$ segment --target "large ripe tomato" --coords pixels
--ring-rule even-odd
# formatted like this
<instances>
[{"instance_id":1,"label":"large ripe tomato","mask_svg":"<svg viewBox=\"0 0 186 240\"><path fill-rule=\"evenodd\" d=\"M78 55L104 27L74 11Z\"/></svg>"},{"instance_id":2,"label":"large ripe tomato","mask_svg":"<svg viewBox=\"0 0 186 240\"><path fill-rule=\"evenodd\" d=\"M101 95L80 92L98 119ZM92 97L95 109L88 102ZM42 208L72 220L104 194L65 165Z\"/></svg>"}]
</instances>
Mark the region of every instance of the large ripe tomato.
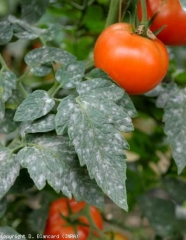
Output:
<instances>
[{"instance_id":1,"label":"large ripe tomato","mask_svg":"<svg viewBox=\"0 0 186 240\"><path fill-rule=\"evenodd\" d=\"M118 233L113 232L115 233L111 232L108 232L104 234L108 237L108 240L128 240L128 238L122 234L117 232Z\"/></svg>"},{"instance_id":2,"label":"large ripe tomato","mask_svg":"<svg viewBox=\"0 0 186 240\"><path fill-rule=\"evenodd\" d=\"M85 202L78 202L74 199L70 200L64 197L65 198L60 198L53 202L52 203L50 207L48 220L45 228L44 235L58 235L59 233L60 238L55 238L60 240L65 239L74 238L75 240L75 236L69 234L74 234L78 235L78 240L85 240L88 238L89 232L89 226L84 226L80 224L82 223L88 225L89 225L88 218L87 220L86 216L82 216L78 218L78 223L74 224L76 231L73 226L73 225L69 225L66 220L62 217L62 215L68 218L70 214L69 211L69 207L71 210L72 214L75 214L80 212L85 206ZM99 211L95 207L91 206L90 205L90 210L91 216L94 222L101 231L103 228L103 222L102 217Z\"/></svg>"},{"instance_id":3,"label":"large ripe tomato","mask_svg":"<svg viewBox=\"0 0 186 240\"><path fill-rule=\"evenodd\" d=\"M164 25L166 25L166 26L157 36L161 41L167 45L177 46L182 45L186 45L186 13L182 7L180 1L178 0L146 0L148 17L151 18L157 11L158 13L153 22L150 28L151 28L152 31L155 31ZM141 20L142 13L140 0L138 2L138 15Z\"/></svg>"},{"instance_id":4,"label":"large ripe tomato","mask_svg":"<svg viewBox=\"0 0 186 240\"><path fill-rule=\"evenodd\" d=\"M98 38L95 45L94 52L94 56L95 66L103 70L108 73L108 75L130 94L141 94L146 92L152 89L162 81L167 71L168 65L168 54L165 45L159 40L157 38L153 40L148 39L133 33L132 32L131 25L126 23L117 23L110 26L103 31Z\"/></svg>"}]
</instances>

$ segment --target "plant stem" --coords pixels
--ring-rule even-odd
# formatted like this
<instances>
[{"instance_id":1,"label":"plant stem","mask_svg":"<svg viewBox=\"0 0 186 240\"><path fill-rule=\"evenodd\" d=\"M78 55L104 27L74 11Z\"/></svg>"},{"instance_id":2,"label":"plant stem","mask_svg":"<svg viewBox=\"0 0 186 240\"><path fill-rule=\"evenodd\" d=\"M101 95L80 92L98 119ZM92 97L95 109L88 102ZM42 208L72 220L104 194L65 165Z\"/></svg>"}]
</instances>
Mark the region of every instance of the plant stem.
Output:
<instances>
[{"instance_id":1,"label":"plant stem","mask_svg":"<svg viewBox=\"0 0 186 240\"><path fill-rule=\"evenodd\" d=\"M118 22L121 22L122 20L122 0L120 0L119 5L119 11Z\"/></svg>"},{"instance_id":2,"label":"plant stem","mask_svg":"<svg viewBox=\"0 0 186 240\"><path fill-rule=\"evenodd\" d=\"M28 73L30 72L31 68L29 67L23 75L17 79L17 82L21 82Z\"/></svg>"},{"instance_id":3,"label":"plant stem","mask_svg":"<svg viewBox=\"0 0 186 240\"><path fill-rule=\"evenodd\" d=\"M146 0L141 0L142 12L142 19L141 24L147 26L147 11Z\"/></svg>"},{"instance_id":4,"label":"plant stem","mask_svg":"<svg viewBox=\"0 0 186 240\"><path fill-rule=\"evenodd\" d=\"M120 0L111 0L109 10L108 16L106 22L105 28L106 28L114 23L116 23L118 19L118 14L119 10Z\"/></svg>"},{"instance_id":5,"label":"plant stem","mask_svg":"<svg viewBox=\"0 0 186 240\"><path fill-rule=\"evenodd\" d=\"M5 70L3 69L9 70L9 69L3 58L1 54L0 55L0 62L2 66L2 67L1 71Z\"/></svg>"},{"instance_id":6,"label":"plant stem","mask_svg":"<svg viewBox=\"0 0 186 240\"><path fill-rule=\"evenodd\" d=\"M61 84L60 84L56 81L55 81L53 86L48 90L48 94L52 97L56 96L55 95L59 90L61 88Z\"/></svg>"},{"instance_id":7,"label":"plant stem","mask_svg":"<svg viewBox=\"0 0 186 240\"><path fill-rule=\"evenodd\" d=\"M22 94L25 99L27 98L28 94L24 87L23 86L21 82L18 82L18 87Z\"/></svg>"},{"instance_id":8,"label":"plant stem","mask_svg":"<svg viewBox=\"0 0 186 240\"><path fill-rule=\"evenodd\" d=\"M125 14L128 7L131 1L132 0L126 0L123 2L122 15L122 19L124 19Z\"/></svg>"}]
</instances>

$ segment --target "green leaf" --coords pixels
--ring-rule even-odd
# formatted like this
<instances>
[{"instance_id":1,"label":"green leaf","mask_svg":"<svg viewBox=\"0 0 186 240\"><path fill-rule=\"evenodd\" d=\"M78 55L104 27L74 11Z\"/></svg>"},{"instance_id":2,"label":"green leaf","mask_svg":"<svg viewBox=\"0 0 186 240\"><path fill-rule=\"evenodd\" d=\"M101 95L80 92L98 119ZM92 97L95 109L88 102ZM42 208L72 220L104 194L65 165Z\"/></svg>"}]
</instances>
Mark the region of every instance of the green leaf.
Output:
<instances>
[{"instance_id":1,"label":"green leaf","mask_svg":"<svg viewBox=\"0 0 186 240\"><path fill-rule=\"evenodd\" d=\"M58 106L57 111L58 111L55 118L55 127L58 135L62 135L68 128L70 118L74 111L74 103L75 97L71 95L68 96L64 98L63 99Z\"/></svg>"},{"instance_id":2,"label":"green leaf","mask_svg":"<svg viewBox=\"0 0 186 240\"><path fill-rule=\"evenodd\" d=\"M68 64L75 61L76 58L74 56L67 52L61 49L53 47L44 47L36 49L35 49L29 52L25 57L25 62L32 67L32 73L37 76L42 76L46 75L52 71L52 67L49 65L45 65L53 62L57 62L63 64Z\"/></svg>"},{"instance_id":3,"label":"green leaf","mask_svg":"<svg viewBox=\"0 0 186 240\"><path fill-rule=\"evenodd\" d=\"M186 201L186 190L185 192L186 186L186 181L184 179L172 177L166 177L163 181L163 185L171 198L173 200L178 204L181 205Z\"/></svg>"},{"instance_id":4,"label":"green leaf","mask_svg":"<svg viewBox=\"0 0 186 240\"><path fill-rule=\"evenodd\" d=\"M43 14L44 14L49 3L49 0L31 0L33 1L27 0L21 0L22 10L22 16L26 21L30 23L34 23L38 21Z\"/></svg>"},{"instance_id":5,"label":"green leaf","mask_svg":"<svg viewBox=\"0 0 186 240\"><path fill-rule=\"evenodd\" d=\"M82 62L75 62L65 66L63 66L57 71L55 76L57 81L61 84L64 89L67 89L74 88L81 82L84 75L85 69L85 63L81 61Z\"/></svg>"},{"instance_id":6,"label":"green leaf","mask_svg":"<svg viewBox=\"0 0 186 240\"><path fill-rule=\"evenodd\" d=\"M38 30L39 33L40 29L38 29L31 26L26 22L15 17L11 15L8 18L9 21L12 25L14 31L14 35L18 38L22 39L26 39L30 40L38 38L38 36L37 32ZM35 28L37 31L34 31Z\"/></svg>"},{"instance_id":7,"label":"green leaf","mask_svg":"<svg viewBox=\"0 0 186 240\"><path fill-rule=\"evenodd\" d=\"M17 121L32 121L41 117L45 115L54 107L55 103L55 101L51 98L50 97L46 91L42 90L36 90L27 97L21 104L18 108L15 114L14 120Z\"/></svg>"},{"instance_id":8,"label":"green leaf","mask_svg":"<svg viewBox=\"0 0 186 240\"><path fill-rule=\"evenodd\" d=\"M3 45L7 43L12 39L13 33L13 29L11 24L7 21L2 21L4 22L0 22L0 45Z\"/></svg>"},{"instance_id":9,"label":"green leaf","mask_svg":"<svg viewBox=\"0 0 186 240\"><path fill-rule=\"evenodd\" d=\"M85 82L83 82L77 86L77 92L81 95L86 96L90 96L90 98L97 100L99 99L115 101L118 101L123 97L124 93L123 89L122 89L114 84L110 81L100 78L96 78Z\"/></svg>"},{"instance_id":10,"label":"green leaf","mask_svg":"<svg viewBox=\"0 0 186 240\"><path fill-rule=\"evenodd\" d=\"M178 173L181 173L184 168L186 165L186 151L185 153L186 140L185 135L186 137L186 124L185 126L186 118L186 88L184 89L179 89L176 85L172 85L172 87L169 86L169 92L165 94L169 97L166 98L168 99L164 109L164 113L163 120L165 124L164 130L167 136L168 143L170 144L172 150L172 154L178 168Z\"/></svg>"},{"instance_id":11,"label":"green leaf","mask_svg":"<svg viewBox=\"0 0 186 240\"><path fill-rule=\"evenodd\" d=\"M1 123L4 117L5 113L5 108L4 104L0 99L0 126L1 124ZM1 127L0 130L1 132Z\"/></svg>"},{"instance_id":12,"label":"green leaf","mask_svg":"<svg viewBox=\"0 0 186 240\"><path fill-rule=\"evenodd\" d=\"M6 212L7 208L7 200L5 197L1 199L0 202L0 218L2 218Z\"/></svg>"},{"instance_id":13,"label":"green leaf","mask_svg":"<svg viewBox=\"0 0 186 240\"><path fill-rule=\"evenodd\" d=\"M2 226L4 227L0 227L0 236L2 235L3 237L3 235L5 236L1 239L5 240L3 239L8 239L17 240L20 236L20 234L18 233L12 228L8 226ZM26 240L26 239L25 235L21 235L21 239L25 239Z\"/></svg>"},{"instance_id":14,"label":"green leaf","mask_svg":"<svg viewBox=\"0 0 186 240\"><path fill-rule=\"evenodd\" d=\"M46 29L42 29L42 31L40 35L45 41L51 41L56 38L56 37L59 33L61 31L62 27L60 24L49 24L49 27Z\"/></svg>"},{"instance_id":15,"label":"green leaf","mask_svg":"<svg viewBox=\"0 0 186 240\"><path fill-rule=\"evenodd\" d=\"M12 96L12 90L15 89L16 89L16 82L17 78L15 74L13 72L9 71L5 71L1 73L0 74L0 86L2 90L1 89L0 97L4 103L5 102Z\"/></svg>"},{"instance_id":16,"label":"green leaf","mask_svg":"<svg viewBox=\"0 0 186 240\"><path fill-rule=\"evenodd\" d=\"M96 78L100 78L105 79L112 81L110 77L109 77L107 73L102 70L98 68L94 68L94 69L90 71L87 75L87 77L92 79Z\"/></svg>"},{"instance_id":17,"label":"green leaf","mask_svg":"<svg viewBox=\"0 0 186 240\"><path fill-rule=\"evenodd\" d=\"M15 180L19 174L20 166L15 160L15 155L11 155L11 150L7 148L3 147L0 147L0 179L1 177L0 186L0 199L5 195L13 184L14 184Z\"/></svg>"},{"instance_id":18,"label":"green leaf","mask_svg":"<svg viewBox=\"0 0 186 240\"><path fill-rule=\"evenodd\" d=\"M123 209L127 209L125 182L126 178L126 167L124 149L128 149L129 147L121 132L122 131L128 132L133 130L133 126L130 118L123 108L114 103L118 101L124 96L124 91L110 81L99 79L93 79L88 81L80 83L77 88L77 91L80 95L76 98L69 96L64 99L63 100L58 107L55 121L57 134L62 134L68 127L68 133L78 155L81 166L86 165L88 169L90 177L95 179L97 183L106 194L117 204Z\"/></svg>"},{"instance_id":19,"label":"green leaf","mask_svg":"<svg viewBox=\"0 0 186 240\"><path fill-rule=\"evenodd\" d=\"M139 201L142 212L148 219L151 225L156 231L158 235L163 236L170 236L174 231L177 221L175 214L175 206L171 201L148 196L145 196L139 199L141 200Z\"/></svg>"},{"instance_id":20,"label":"green leaf","mask_svg":"<svg viewBox=\"0 0 186 240\"><path fill-rule=\"evenodd\" d=\"M123 97L118 101L118 105L122 107L131 118L134 118L138 116L136 115L138 115L133 103L127 93L125 93Z\"/></svg>"},{"instance_id":21,"label":"green leaf","mask_svg":"<svg viewBox=\"0 0 186 240\"><path fill-rule=\"evenodd\" d=\"M46 222L48 215L49 208L47 204L46 204L40 208L35 210L30 213L32 214L29 214L28 221L29 226L34 232L42 234L44 231L46 224Z\"/></svg>"},{"instance_id":22,"label":"green leaf","mask_svg":"<svg viewBox=\"0 0 186 240\"><path fill-rule=\"evenodd\" d=\"M26 124L24 131L26 133L32 133L43 132L47 132L51 131L55 129L55 115L53 114L48 114L48 115L38 120L34 121L34 122L29 124L29 123Z\"/></svg>"},{"instance_id":23,"label":"green leaf","mask_svg":"<svg viewBox=\"0 0 186 240\"><path fill-rule=\"evenodd\" d=\"M103 196L101 191L95 182L89 178L88 173L86 169L79 166L78 160L73 148L69 146L69 142L68 138L60 136L50 135L44 135L44 136L32 138L29 141L29 146L22 149L17 155L17 159L23 167L27 168L30 175L38 189L42 189L46 184L46 180L53 187L56 192L61 192L69 198L71 198L73 194L76 199L80 201L84 199L86 201L90 204L92 204L101 208L103 207Z\"/></svg>"},{"instance_id":24,"label":"green leaf","mask_svg":"<svg viewBox=\"0 0 186 240\"><path fill-rule=\"evenodd\" d=\"M160 95L163 91L164 89L162 85L163 84L160 84L155 87L155 88L148 92L143 95L151 97L156 97Z\"/></svg>"},{"instance_id":25,"label":"green leaf","mask_svg":"<svg viewBox=\"0 0 186 240\"><path fill-rule=\"evenodd\" d=\"M27 169L22 169L21 168L20 173L16 180L11 188L10 187L9 193L14 194L18 194L23 193L34 186L34 184L28 173Z\"/></svg>"},{"instance_id":26,"label":"green leaf","mask_svg":"<svg viewBox=\"0 0 186 240\"><path fill-rule=\"evenodd\" d=\"M18 89L16 89L12 91L12 96L7 100L6 104L6 108L13 109L11 110L16 110L17 108L21 103L24 99L22 94L21 93Z\"/></svg>"},{"instance_id":27,"label":"green leaf","mask_svg":"<svg viewBox=\"0 0 186 240\"><path fill-rule=\"evenodd\" d=\"M4 118L0 123L0 133L1 133L5 134L10 133L16 130L16 129L19 125L19 124L13 121L13 119L15 112L11 110L7 109L6 108L6 112Z\"/></svg>"}]
</instances>

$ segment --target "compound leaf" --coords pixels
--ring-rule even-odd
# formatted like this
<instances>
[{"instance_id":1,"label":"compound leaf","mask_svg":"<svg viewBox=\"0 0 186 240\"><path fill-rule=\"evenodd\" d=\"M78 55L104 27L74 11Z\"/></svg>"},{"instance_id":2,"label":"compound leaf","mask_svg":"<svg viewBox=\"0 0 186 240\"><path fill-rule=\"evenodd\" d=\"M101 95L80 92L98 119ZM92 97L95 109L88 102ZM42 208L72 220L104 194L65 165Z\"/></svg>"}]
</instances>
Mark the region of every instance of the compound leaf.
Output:
<instances>
[{"instance_id":1,"label":"compound leaf","mask_svg":"<svg viewBox=\"0 0 186 240\"><path fill-rule=\"evenodd\" d=\"M79 201L83 199L89 203L97 206L101 208L103 207L103 197L101 191L97 185L94 180L90 180L86 168L80 167L78 162L77 157L73 148L69 146L69 141L67 137L58 136L45 134L44 136L36 137L29 140L29 145L18 152L17 159L23 167L27 168L30 175L38 189L42 189L46 185L46 181L58 192L62 191L67 197L71 198L73 193L75 198Z\"/></svg>"},{"instance_id":2,"label":"compound leaf","mask_svg":"<svg viewBox=\"0 0 186 240\"><path fill-rule=\"evenodd\" d=\"M58 107L55 121L56 125L56 130L58 134L63 134L67 128L68 129L68 133L78 155L81 166L86 165L89 172L90 177L95 179L97 183L104 192L117 204L123 209L127 210L126 191L125 183L126 177L126 167L124 149L128 149L129 147L121 132L123 131L127 132L133 130L132 122L129 116L122 107L117 105L117 103L124 95L124 91L120 88L110 81L99 78L80 83L77 88L79 95L78 97L69 96L64 99L63 100Z\"/></svg>"}]
</instances>

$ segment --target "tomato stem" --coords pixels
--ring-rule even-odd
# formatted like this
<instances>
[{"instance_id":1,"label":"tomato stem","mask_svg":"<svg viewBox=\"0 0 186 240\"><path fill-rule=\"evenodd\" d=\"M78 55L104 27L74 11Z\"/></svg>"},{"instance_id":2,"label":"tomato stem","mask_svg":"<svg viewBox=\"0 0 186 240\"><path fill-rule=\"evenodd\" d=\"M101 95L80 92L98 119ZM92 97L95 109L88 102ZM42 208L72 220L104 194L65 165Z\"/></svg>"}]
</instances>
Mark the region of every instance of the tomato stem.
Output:
<instances>
[{"instance_id":1,"label":"tomato stem","mask_svg":"<svg viewBox=\"0 0 186 240\"><path fill-rule=\"evenodd\" d=\"M0 55L0 64L2 65L1 72L5 69L8 70L9 70L9 69L3 58L1 54Z\"/></svg>"},{"instance_id":2,"label":"tomato stem","mask_svg":"<svg viewBox=\"0 0 186 240\"><path fill-rule=\"evenodd\" d=\"M147 19L147 11L146 0L141 0L142 12L142 18L141 25L145 25L147 27L148 22Z\"/></svg>"},{"instance_id":3,"label":"tomato stem","mask_svg":"<svg viewBox=\"0 0 186 240\"><path fill-rule=\"evenodd\" d=\"M108 16L106 21L105 28L106 28L111 25L117 22L118 22L118 17L119 19L119 22L121 22L123 18L127 8L128 8L128 6L131 0L111 0L110 3ZM118 12L119 14L119 18L118 16ZM122 13L123 11L123 15Z\"/></svg>"},{"instance_id":4,"label":"tomato stem","mask_svg":"<svg viewBox=\"0 0 186 240\"><path fill-rule=\"evenodd\" d=\"M122 20L122 0L120 0L119 5L119 11L118 18L118 22L121 22Z\"/></svg>"},{"instance_id":5,"label":"tomato stem","mask_svg":"<svg viewBox=\"0 0 186 240\"><path fill-rule=\"evenodd\" d=\"M120 0L111 0L110 3L108 16L106 22L105 28L106 28L114 23L116 23L118 19L118 15Z\"/></svg>"}]
</instances>

